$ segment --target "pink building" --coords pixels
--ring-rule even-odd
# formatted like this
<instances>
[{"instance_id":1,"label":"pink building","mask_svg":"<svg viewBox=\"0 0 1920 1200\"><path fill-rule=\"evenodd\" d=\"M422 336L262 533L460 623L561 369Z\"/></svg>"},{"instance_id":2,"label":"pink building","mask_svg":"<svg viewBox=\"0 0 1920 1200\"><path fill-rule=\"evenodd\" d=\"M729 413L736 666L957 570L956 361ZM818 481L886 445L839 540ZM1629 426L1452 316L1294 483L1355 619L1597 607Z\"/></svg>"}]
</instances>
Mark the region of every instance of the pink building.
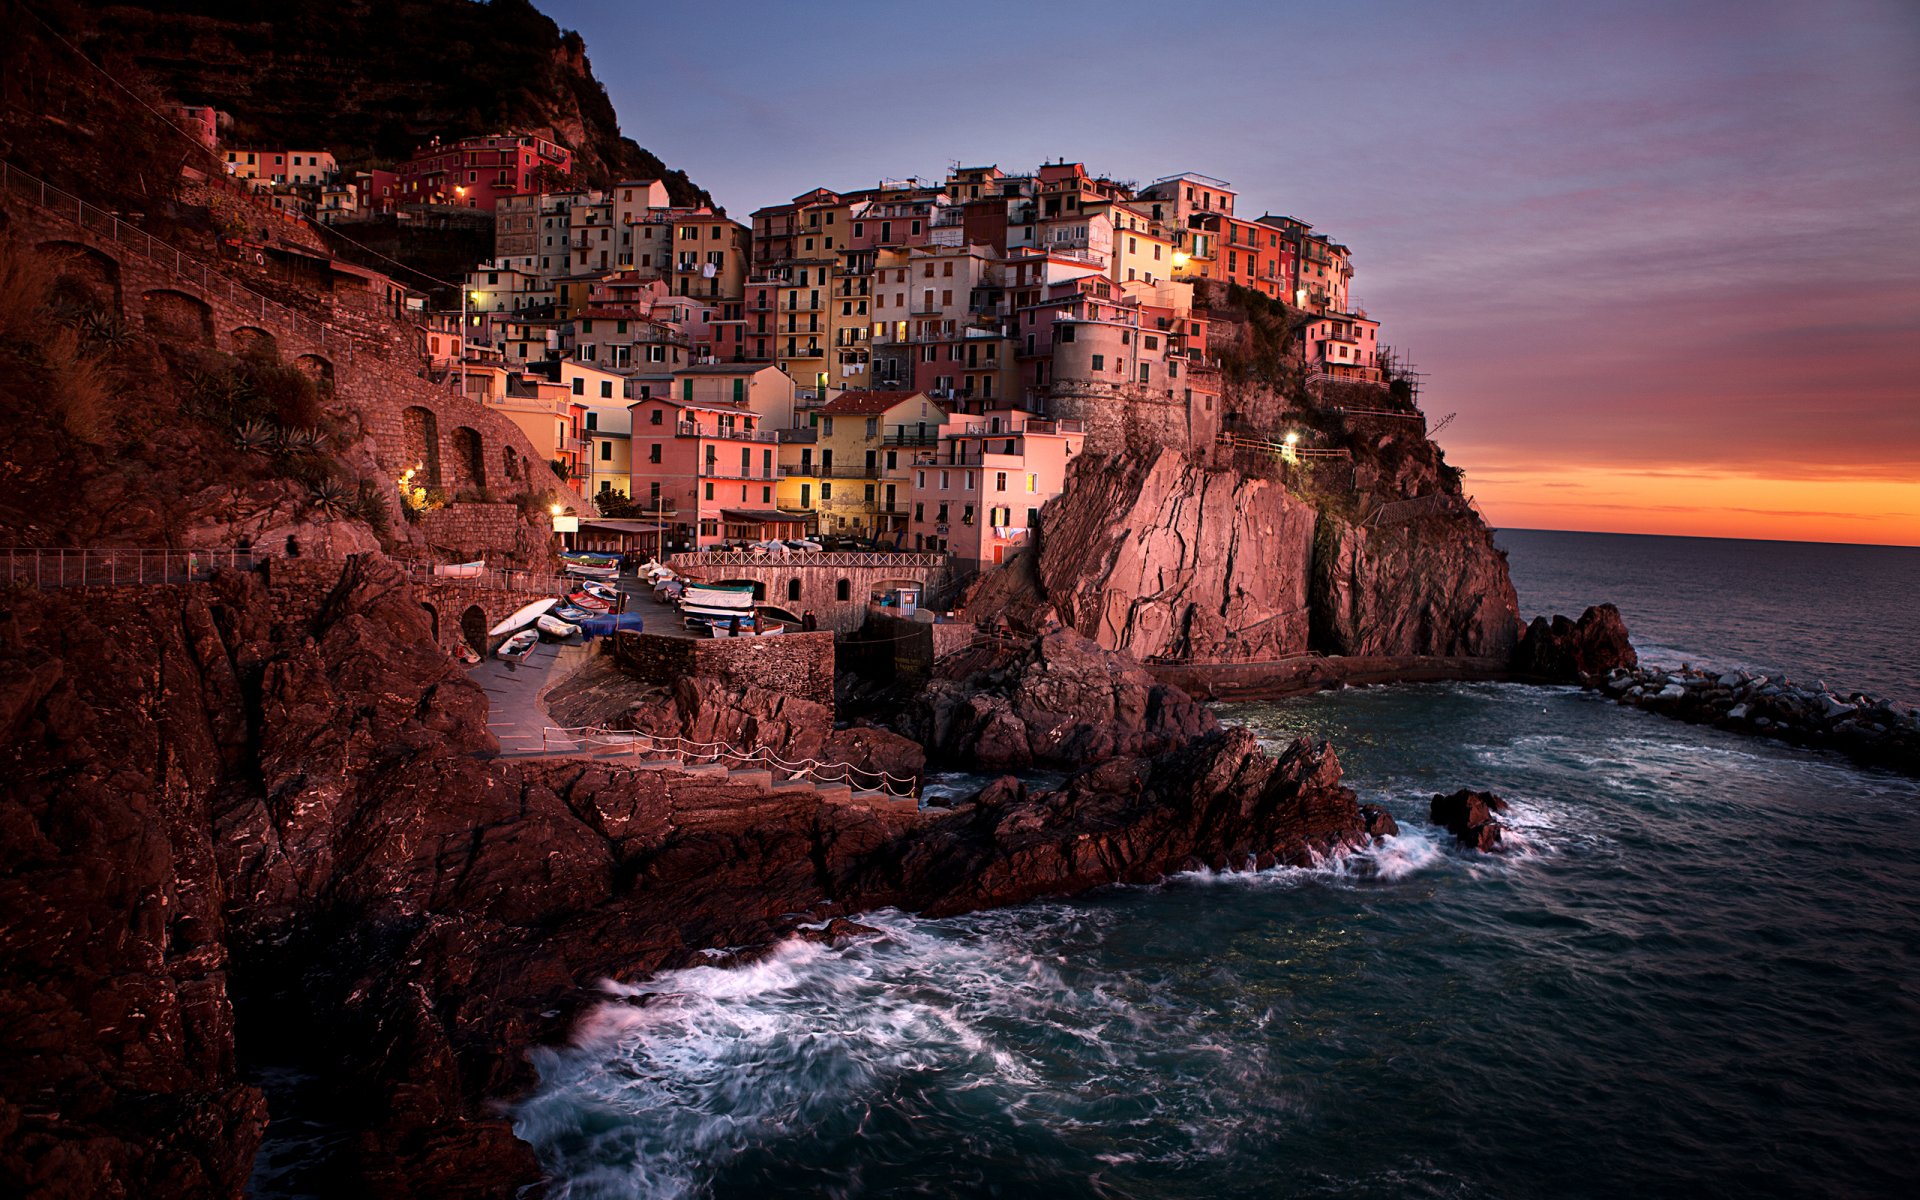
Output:
<instances>
[{"instance_id":1,"label":"pink building","mask_svg":"<svg viewBox=\"0 0 1920 1200\"><path fill-rule=\"evenodd\" d=\"M645 509L661 511L672 541L702 547L759 537L762 525L797 521L792 515L777 512L774 493L777 476L777 435L762 418L744 406L708 405L655 396L632 404L632 495Z\"/></svg>"},{"instance_id":2,"label":"pink building","mask_svg":"<svg viewBox=\"0 0 1920 1200\"><path fill-rule=\"evenodd\" d=\"M941 428L937 448L916 456L911 490L910 543L915 550L944 550L955 556L955 566L981 568L1001 561L1031 538L1045 504L1063 491L1068 464L1083 450L1084 435L1080 422L1037 417L1010 407L975 416L955 415Z\"/></svg>"},{"instance_id":3,"label":"pink building","mask_svg":"<svg viewBox=\"0 0 1920 1200\"><path fill-rule=\"evenodd\" d=\"M466 139L446 145L436 139L396 168L399 204L436 204L492 210L499 198L552 189L544 186L572 173L572 152L555 142L529 133Z\"/></svg>"}]
</instances>

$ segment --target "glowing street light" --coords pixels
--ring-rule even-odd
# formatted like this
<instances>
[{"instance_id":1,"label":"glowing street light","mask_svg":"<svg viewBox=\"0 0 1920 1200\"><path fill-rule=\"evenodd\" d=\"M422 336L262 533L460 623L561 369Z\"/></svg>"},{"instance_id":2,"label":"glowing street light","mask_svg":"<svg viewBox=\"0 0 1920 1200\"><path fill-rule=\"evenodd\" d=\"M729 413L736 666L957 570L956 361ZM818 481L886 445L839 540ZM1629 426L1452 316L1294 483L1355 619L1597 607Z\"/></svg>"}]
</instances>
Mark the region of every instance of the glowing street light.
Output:
<instances>
[{"instance_id":1,"label":"glowing street light","mask_svg":"<svg viewBox=\"0 0 1920 1200\"><path fill-rule=\"evenodd\" d=\"M1290 431L1285 435L1282 456L1283 460L1290 463L1298 462L1297 446L1299 441L1299 433Z\"/></svg>"}]
</instances>

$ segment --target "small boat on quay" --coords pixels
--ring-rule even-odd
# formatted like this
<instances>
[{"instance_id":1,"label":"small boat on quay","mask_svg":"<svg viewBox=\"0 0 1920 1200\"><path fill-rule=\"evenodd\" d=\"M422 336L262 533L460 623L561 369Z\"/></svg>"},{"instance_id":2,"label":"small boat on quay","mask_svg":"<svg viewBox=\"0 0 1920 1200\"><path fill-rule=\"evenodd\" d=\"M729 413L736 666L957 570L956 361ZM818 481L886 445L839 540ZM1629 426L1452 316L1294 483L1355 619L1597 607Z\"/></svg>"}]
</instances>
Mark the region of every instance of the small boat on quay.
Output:
<instances>
[{"instance_id":1,"label":"small boat on quay","mask_svg":"<svg viewBox=\"0 0 1920 1200\"><path fill-rule=\"evenodd\" d=\"M533 629L524 629L512 636L495 651L496 657L505 660L524 660L531 655L534 649L539 643L539 633Z\"/></svg>"},{"instance_id":2,"label":"small boat on quay","mask_svg":"<svg viewBox=\"0 0 1920 1200\"><path fill-rule=\"evenodd\" d=\"M491 628L489 632L493 637L512 633L528 625L559 603L558 599L543 599L524 606Z\"/></svg>"},{"instance_id":3,"label":"small boat on quay","mask_svg":"<svg viewBox=\"0 0 1920 1200\"><path fill-rule=\"evenodd\" d=\"M540 633L558 639L566 639L579 635L582 631L582 626L567 622L549 614L543 614L536 619L535 626Z\"/></svg>"}]
</instances>

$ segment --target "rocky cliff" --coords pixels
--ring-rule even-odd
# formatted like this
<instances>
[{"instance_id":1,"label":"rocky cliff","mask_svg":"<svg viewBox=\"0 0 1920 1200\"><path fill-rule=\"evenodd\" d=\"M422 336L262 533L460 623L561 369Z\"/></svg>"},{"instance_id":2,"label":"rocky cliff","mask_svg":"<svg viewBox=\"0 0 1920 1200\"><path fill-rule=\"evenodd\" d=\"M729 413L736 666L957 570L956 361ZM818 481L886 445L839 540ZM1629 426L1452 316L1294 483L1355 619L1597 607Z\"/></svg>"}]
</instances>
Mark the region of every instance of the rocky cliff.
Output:
<instances>
[{"instance_id":1,"label":"rocky cliff","mask_svg":"<svg viewBox=\"0 0 1920 1200\"><path fill-rule=\"evenodd\" d=\"M580 181L595 186L626 178L660 178L676 203L706 202L703 189L622 134L613 107L591 69L580 35L560 28L526 0L400 0L396 2L291 0L266 9L216 0L156 0L103 6L75 23L74 36L92 56L116 69L135 68L154 88L183 102L211 104L234 115L233 145L328 148L344 166L386 165L409 156L429 136L450 138L520 129L546 129L576 152Z\"/></svg>"},{"instance_id":2,"label":"rocky cliff","mask_svg":"<svg viewBox=\"0 0 1920 1200\"><path fill-rule=\"evenodd\" d=\"M0 1191L27 1196L239 1196L269 1113L244 1064L295 1065L319 1078L349 1127L327 1190L387 1196L511 1196L538 1173L496 1106L530 1084L525 1048L562 1037L593 983L695 962L706 947L764 945L809 920L886 904L943 914L1205 866L1308 860L1364 838L1364 823L1330 750L1302 742L1274 761L1244 732L1220 732L1172 694L1142 704L1127 665L1071 636L996 668L1026 746L1052 746L1059 714L1103 694L1094 737L1064 742L1107 757L1049 792L1006 781L952 812L860 800L842 790L588 760L494 760L485 696L433 647L424 612L400 574L375 555L337 564L292 560L198 585L9 595L0 618L0 1012ZM823 735L820 711L771 711L747 694L670 696L650 717L713 732L768 721L797 746ZM899 749L874 730L875 754Z\"/></svg>"},{"instance_id":3,"label":"rocky cliff","mask_svg":"<svg viewBox=\"0 0 1920 1200\"><path fill-rule=\"evenodd\" d=\"M1224 462L1165 448L1145 454L1082 457L1071 470L1068 490L1042 513L1038 551L1007 571L991 573L976 587L972 605L1040 628L1053 618L1107 647L1143 660L1254 661L1308 652L1350 655L1460 655L1505 658L1521 633L1516 594L1488 529L1461 499L1437 487L1404 516L1390 506L1407 503L1404 482L1391 490L1330 489L1305 467L1285 470L1250 455ZM1379 469L1363 457L1351 470Z\"/></svg>"}]
</instances>

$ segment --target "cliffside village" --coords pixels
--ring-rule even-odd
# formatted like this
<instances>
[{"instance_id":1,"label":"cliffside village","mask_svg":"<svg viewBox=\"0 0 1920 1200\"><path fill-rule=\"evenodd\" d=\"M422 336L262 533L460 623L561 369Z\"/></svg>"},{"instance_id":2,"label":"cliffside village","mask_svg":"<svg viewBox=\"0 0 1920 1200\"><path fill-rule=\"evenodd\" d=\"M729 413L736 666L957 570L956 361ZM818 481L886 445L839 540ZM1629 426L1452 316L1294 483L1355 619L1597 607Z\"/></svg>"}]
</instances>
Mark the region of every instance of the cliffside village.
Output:
<instances>
[{"instance_id":1,"label":"cliffside village","mask_svg":"<svg viewBox=\"0 0 1920 1200\"><path fill-rule=\"evenodd\" d=\"M342 229L389 214L491 213L495 252L461 279L460 306L426 314L423 349L433 369L516 423L594 510L577 534L579 548L662 551L811 536L858 547L945 552L961 574L1001 560L1024 541L1087 443L1144 435L1177 444L1210 445L1222 430L1221 374L1195 285L1240 285L1294 309L1293 351L1310 376L1381 383L1380 326L1349 300L1350 250L1293 216L1243 216L1229 182L1188 172L1140 185L1096 175L1066 160L1016 174L995 165L954 167L942 180L886 180L855 192L815 188L736 222L722 208L674 206L660 180L625 180L606 190L571 190L572 153L543 135L520 133L430 144L393 170L342 175L326 151L215 149L230 174L285 207ZM215 114L204 115L210 147L217 142Z\"/></svg>"}]
</instances>

